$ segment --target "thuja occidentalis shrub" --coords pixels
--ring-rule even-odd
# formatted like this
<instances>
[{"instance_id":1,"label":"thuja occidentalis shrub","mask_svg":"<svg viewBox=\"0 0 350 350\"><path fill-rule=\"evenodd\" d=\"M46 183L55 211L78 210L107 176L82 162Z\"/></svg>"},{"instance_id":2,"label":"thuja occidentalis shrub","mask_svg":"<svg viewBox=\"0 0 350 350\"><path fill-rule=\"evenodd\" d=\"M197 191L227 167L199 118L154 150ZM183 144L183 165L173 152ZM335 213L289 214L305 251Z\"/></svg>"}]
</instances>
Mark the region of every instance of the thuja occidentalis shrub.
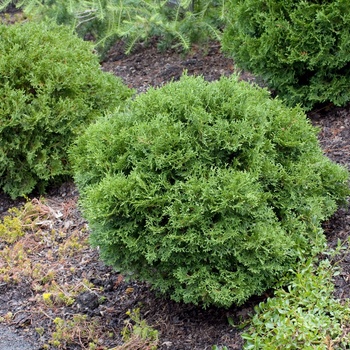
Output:
<instances>
[{"instance_id":1,"label":"thuja occidentalis shrub","mask_svg":"<svg viewBox=\"0 0 350 350\"><path fill-rule=\"evenodd\" d=\"M81 206L92 230L91 241L94 246L99 246L102 259L119 271L136 279L148 281L158 290L171 296L174 300L201 304L227 307L245 302L250 296L261 293L271 287L291 268L306 256L316 255L324 246L324 237L320 223L332 214L349 193L347 170L333 163L322 153L316 136L317 131L309 122L300 108L286 108L281 101L270 99L267 91L243 82L234 77L210 83L199 77L185 77L158 89L152 89L131 101L123 112L112 114L91 125L72 147L71 156L75 176L81 195Z\"/></svg>"},{"instance_id":2,"label":"thuja occidentalis shrub","mask_svg":"<svg viewBox=\"0 0 350 350\"><path fill-rule=\"evenodd\" d=\"M320 103L330 102L340 106L350 102L350 9L348 1L342 0L325 1L279 0L268 1L262 0L230 0L227 15L228 23L224 34L223 43L224 50L234 57L235 62L242 68L250 71L264 78L269 85L273 89L291 105L301 103L307 110Z\"/></svg>"},{"instance_id":3,"label":"thuja occidentalis shrub","mask_svg":"<svg viewBox=\"0 0 350 350\"><path fill-rule=\"evenodd\" d=\"M8 26L0 25L0 152L0 188L13 197L27 194L37 187L43 189L48 182L64 175L69 175L71 171L67 157L67 150L73 139L85 129L88 124L104 112L113 110L131 95L131 90L124 86L121 81L112 75L102 72L99 65L98 57L94 54L92 45L71 34L67 28L43 23L26 23Z\"/></svg>"}]
</instances>

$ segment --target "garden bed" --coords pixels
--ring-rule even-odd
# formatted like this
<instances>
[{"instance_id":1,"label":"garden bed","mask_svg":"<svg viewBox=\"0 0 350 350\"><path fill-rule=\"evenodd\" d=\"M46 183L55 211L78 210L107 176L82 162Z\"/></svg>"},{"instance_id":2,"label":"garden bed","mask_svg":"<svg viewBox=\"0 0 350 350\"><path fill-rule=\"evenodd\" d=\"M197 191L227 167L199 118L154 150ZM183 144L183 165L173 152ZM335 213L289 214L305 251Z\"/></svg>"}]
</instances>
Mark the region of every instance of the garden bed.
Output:
<instances>
[{"instance_id":1,"label":"garden bed","mask_svg":"<svg viewBox=\"0 0 350 350\"><path fill-rule=\"evenodd\" d=\"M81 319L76 321L77 329L89 329L98 349L107 349L123 344L121 333L128 318L127 311L140 308L141 316L151 326L159 331L158 350L211 349L214 345L225 346L229 349L241 349L243 344L239 328L231 326L240 324L249 318L255 304L272 296L272 292L253 298L243 306L227 309L211 308L204 310L199 307L174 302L159 296L144 283L127 282L124 277L105 266L99 259L98 251L90 248L87 243L88 225L81 216L77 204L79 196L73 183L66 183L60 187L49 189L47 195L40 199L35 193L29 200L35 208L36 216L26 236L19 241L24 247L27 260L4 281L0 283L0 315L9 326L17 328L40 349L51 341L53 332L58 329L56 319L72 319L74 315L86 315L88 321ZM234 62L221 54L219 45L215 42L202 49L195 47L187 56L172 50L159 53L154 42L146 48L140 44L130 56L124 54L122 43L117 43L109 52L102 65L103 69L121 77L128 86L136 89L140 93L144 92L151 86L160 86L172 80L178 80L184 70L191 74L202 75L210 81L235 73ZM350 168L350 106L342 108L327 105L311 111L309 117L314 125L320 128L319 139L325 154L338 163ZM329 246L335 247L339 239L345 243L349 237L350 217L349 208L341 208L324 226ZM350 295L349 279L350 271L350 255L344 255L340 263L342 270L335 280L337 298L346 300ZM62 328L64 333L57 347L68 349L84 349L88 343L87 336L72 328ZM13 201L4 194L0 194L0 216L4 216L9 208L25 204L20 200ZM35 274L35 268L48 276L51 270L54 274L46 280ZM245 72L240 76L245 80L257 82L251 74ZM46 301L44 295L49 289L51 294ZM52 284L57 284L57 293L53 290ZM62 300L58 300L60 290L63 294ZM130 345L127 349L142 349Z\"/></svg>"}]
</instances>

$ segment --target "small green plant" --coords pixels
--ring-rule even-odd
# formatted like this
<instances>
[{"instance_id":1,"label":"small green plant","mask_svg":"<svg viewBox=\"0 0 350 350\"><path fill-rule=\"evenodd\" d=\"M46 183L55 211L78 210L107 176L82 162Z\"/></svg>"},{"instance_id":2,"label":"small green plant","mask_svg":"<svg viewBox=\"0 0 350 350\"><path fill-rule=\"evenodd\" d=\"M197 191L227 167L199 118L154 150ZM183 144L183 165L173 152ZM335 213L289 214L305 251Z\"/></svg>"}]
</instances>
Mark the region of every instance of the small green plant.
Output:
<instances>
[{"instance_id":1,"label":"small green plant","mask_svg":"<svg viewBox=\"0 0 350 350\"><path fill-rule=\"evenodd\" d=\"M127 314L130 318L130 320L125 321L126 324L122 331L122 336L125 343L124 345L115 349L130 349L128 350L135 349L135 350L139 349L156 350L158 342L158 331L154 329L148 325L146 320L142 319L140 315L140 309L139 308L132 310L128 310Z\"/></svg>"},{"instance_id":2,"label":"small green plant","mask_svg":"<svg viewBox=\"0 0 350 350\"><path fill-rule=\"evenodd\" d=\"M8 244L11 244L17 241L20 237L24 236L25 232L24 233L22 222L20 218L18 216L20 212L18 208L14 208L10 209L9 214L4 217L0 222L0 241L3 241Z\"/></svg>"},{"instance_id":3,"label":"small green plant","mask_svg":"<svg viewBox=\"0 0 350 350\"><path fill-rule=\"evenodd\" d=\"M349 335L344 330L350 326L350 312L349 303L343 304L333 296L334 285L331 280L335 271L328 260L321 261L317 267L311 260L299 267L288 287L278 289L273 297L255 307L255 314L247 332L242 335L245 340L244 350L273 349L279 350L290 349L315 349L319 350L336 349L347 349L350 344Z\"/></svg>"},{"instance_id":4,"label":"small green plant","mask_svg":"<svg viewBox=\"0 0 350 350\"><path fill-rule=\"evenodd\" d=\"M2 97L0 103L0 188L13 198L30 193L36 187L42 191L50 181L56 181L71 174L70 165L67 158L67 149L76 137L93 121L106 111L113 110L132 94L131 90L124 86L120 80L110 74L101 71L97 56L93 54L93 46L71 34L67 28L47 23L29 23L9 25L0 25L0 50L1 54L0 71L0 93Z\"/></svg>"},{"instance_id":5,"label":"small green plant","mask_svg":"<svg viewBox=\"0 0 350 350\"><path fill-rule=\"evenodd\" d=\"M83 234L79 231L74 231L70 236L69 238L68 238L59 246L58 251L59 256L63 259L68 256L72 256L80 254L82 250L88 248L89 245L88 238Z\"/></svg>"},{"instance_id":6,"label":"small green plant","mask_svg":"<svg viewBox=\"0 0 350 350\"><path fill-rule=\"evenodd\" d=\"M47 306L51 306L53 305L52 294L53 293L46 292L44 294L43 292L42 298L45 304L49 305Z\"/></svg>"},{"instance_id":7,"label":"small green plant","mask_svg":"<svg viewBox=\"0 0 350 350\"><path fill-rule=\"evenodd\" d=\"M223 49L233 56L236 64L240 67L263 77L272 88L291 105L301 104L307 109L311 109L316 103L331 102L337 105L344 105L350 101L350 60L349 56L350 44L350 8L345 0L321 1L286 0L228 0L227 23L223 37Z\"/></svg>"},{"instance_id":8,"label":"small green plant","mask_svg":"<svg viewBox=\"0 0 350 350\"><path fill-rule=\"evenodd\" d=\"M267 91L239 81L237 77L223 78L218 82L207 83L203 78L183 76L181 80L157 89L152 89L131 101L123 112L112 114L92 125L77 141L71 152L71 159L75 173L75 180L80 190L83 212L92 231L90 238L92 245L100 247L101 258L127 276L131 270L133 278L149 281L155 288L179 301L228 307L234 303L241 304L251 296L274 286L279 279L305 256L312 256L323 249L325 241L320 222L330 216L349 193L347 170L333 163L323 155L315 131L300 108L287 109L281 101L270 99Z\"/></svg>"},{"instance_id":9,"label":"small green plant","mask_svg":"<svg viewBox=\"0 0 350 350\"><path fill-rule=\"evenodd\" d=\"M66 349L67 346L77 344L80 348L81 346L85 349L97 349L98 343L99 335L101 331L100 326L97 320L93 319L89 319L87 315L75 314L72 319L66 320L59 317L54 318L55 330L52 334L49 344L59 349Z\"/></svg>"}]
</instances>

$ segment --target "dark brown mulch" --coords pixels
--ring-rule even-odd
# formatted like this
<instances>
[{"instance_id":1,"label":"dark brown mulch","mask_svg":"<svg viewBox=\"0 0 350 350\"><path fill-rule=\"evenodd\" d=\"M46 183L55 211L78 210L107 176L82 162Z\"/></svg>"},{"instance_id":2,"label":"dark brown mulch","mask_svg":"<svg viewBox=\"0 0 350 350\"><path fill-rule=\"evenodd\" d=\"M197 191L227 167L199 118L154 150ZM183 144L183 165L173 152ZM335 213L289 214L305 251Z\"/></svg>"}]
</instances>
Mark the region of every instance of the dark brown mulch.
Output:
<instances>
[{"instance_id":1,"label":"dark brown mulch","mask_svg":"<svg viewBox=\"0 0 350 350\"><path fill-rule=\"evenodd\" d=\"M140 307L141 315L160 332L159 349L186 350L199 350L211 349L213 345L225 346L229 349L241 349L243 344L239 329L231 326L232 322L236 324L246 319L252 311L255 304L265 299L267 295L254 298L240 308L234 307L228 310L213 308L205 310L195 306L176 303L158 295L144 283L128 282L118 273L103 265L98 258L98 251L85 246L79 254L64 255L64 260L53 244L59 242L59 237L54 237L50 248L44 247L40 255L52 257L51 265L57 273L56 280L62 285L68 285L83 278L95 286L78 294L75 302L71 306L59 305L54 308L49 308L39 301L42 291L33 289L32 279L23 279L16 285L10 282L0 284L0 317L11 311L14 316L9 324L22 330L40 346L47 342L53 329L53 318L58 317L68 317L77 313L82 313L101 320L104 326L100 341L100 347L111 347L122 343L120 333L124 325L127 310ZM125 56L122 43L118 43L110 51L106 60L102 64L103 69L121 77L127 85L136 89L140 93L145 91L151 86L160 86L171 80L177 80L185 69L190 74L200 74L210 81L235 72L233 61L221 55L219 44L212 43L205 49L194 48L186 57L172 49L160 54L153 45L147 47L139 46L131 56ZM340 108L330 106L308 114L313 124L320 127L320 142L326 155L335 161L349 168L350 132L350 107ZM55 232L61 232L65 238L75 234L83 241L86 224L81 217L77 205L78 193L72 183L67 183L60 187L49 189L46 198L46 204L56 212L64 212L64 217L50 218ZM350 217L349 208L339 210L324 226L330 246L336 246L338 238L345 242L349 235ZM336 295L343 299L350 297L350 290L348 280L350 259L345 255L341 265L343 270L336 280ZM19 205L19 201L11 201L5 194L0 194L0 215L4 214L10 206ZM255 83L255 79L251 74L244 72L241 78ZM67 349L82 349L82 344L71 344L63 347ZM45 331L44 335L40 337L33 329L42 327ZM41 226L42 236L48 240L48 230ZM114 333L114 337L109 339L106 335L106 331ZM33 259L38 259L38 255L33 255ZM28 242L32 239L29 233ZM37 260L36 264L43 263Z\"/></svg>"},{"instance_id":2,"label":"dark brown mulch","mask_svg":"<svg viewBox=\"0 0 350 350\"><path fill-rule=\"evenodd\" d=\"M132 55L125 55L123 45L121 41L111 48L106 59L102 64L103 69L113 73L117 76L121 77L128 86L134 88L139 92L144 92L151 86L158 87L170 81L175 81L179 79L185 70L190 75L203 75L207 81L217 80L222 76L228 76L234 73L238 73L235 69L233 60L225 57L220 53L220 45L214 42L203 48L194 46L191 52L186 55L171 48L165 52L159 52L154 41L149 46L145 47L141 44L136 47ZM242 79L249 81L255 81L255 77L247 72L242 72Z\"/></svg>"}]
</instances>

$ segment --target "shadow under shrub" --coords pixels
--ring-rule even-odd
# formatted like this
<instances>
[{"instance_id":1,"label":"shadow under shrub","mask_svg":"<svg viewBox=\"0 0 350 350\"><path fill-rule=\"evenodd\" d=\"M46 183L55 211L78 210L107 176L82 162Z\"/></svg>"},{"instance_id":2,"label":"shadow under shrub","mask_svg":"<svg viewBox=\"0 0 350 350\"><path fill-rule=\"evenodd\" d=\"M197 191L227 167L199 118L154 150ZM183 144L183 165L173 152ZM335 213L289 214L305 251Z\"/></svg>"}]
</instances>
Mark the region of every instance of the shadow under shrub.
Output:
<instances>
[{"instance_id":1,"label":"shadow under shrub","mask_svg":"<svg viewBox=\"0 0 350 350\"><path fill-rule=\"evenodd\" d=\"M67 28L41 23L27 23L8 26L0 24L0 96L0 187L13 198L30 193L36 185L43 189L48 181L55 179L59 176L70 174L71 170L67 157L67 149L75 137L83 132L89 123L106 111L112 111L124 100L131 95L131 90L122 84L121 80L101 71L97 57L93 52L92 45L71 34Z\"/></svg>"},{"instance_id":2,"label":"shadow under shrub","mask_svg":"<svg viewBox=\"0 0 350 350\"><path fill-rule=\"evenodd\" d=\"M170 295L173 300L228 307L234 303L241 304L254 294L258 294L273 286L281 276L303 258L316 253L322 249L325 242L320 222L331 215L349 192L347 186L348 172L322 155L316 136L317 131L311 125L300 108L289 109L278 100L270 100L268 91L237 81L236 77L209 83L202 79L184 76L181 80L157 89L152 89L130 102L124 111L98 120L77 141L71 151L71 157L77 183L81 193L81 204L92 231L91 241L94 246L99 246L103 260L125 274L131 273L132 278L149 281L155 288Z\"/></svg>"},{"instance_id":3,"label":"shadow under shrub","mask_svg":"<svg viewBox=\"0 0 350 350\"><path fill-rule=\"evenodd\" d=\"M348 1L340 0L327 1L275 0L271 1L257 0L230 0L227 15L228 22L223 38L223 49L233 57L238 66L264 78L273 89L291 105L300 103L307 109L311 109L315 104L327 102L331 102L338 106L344 105L350 101L350 9Z\"/></svg>"}]
</instances>

